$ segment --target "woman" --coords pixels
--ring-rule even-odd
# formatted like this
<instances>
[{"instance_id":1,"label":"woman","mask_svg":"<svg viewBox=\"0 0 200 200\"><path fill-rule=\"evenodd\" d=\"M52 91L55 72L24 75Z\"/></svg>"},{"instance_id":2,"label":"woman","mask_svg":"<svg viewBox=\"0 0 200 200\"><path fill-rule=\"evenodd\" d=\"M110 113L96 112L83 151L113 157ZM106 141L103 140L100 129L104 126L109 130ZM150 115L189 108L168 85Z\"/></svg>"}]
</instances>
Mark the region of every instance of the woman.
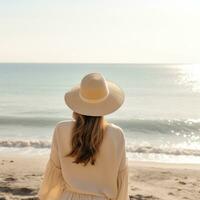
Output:
<instances>
[{"instance_id":1,"label":"woman","mask_svg":"<svg viewBox=\"0 0 200 200\"><path fill-rule=\"evenodd\" d=\"M38 195L40 200L128 200L128 162L125 149L125 139L123 130L118 126L112 123L108 123L103 116L113 112L119 108L124 102L124 93L122 89L111 81L106 81L104 77L99 73L90 73L83 78L80 83L65 94L65 102L73 112L73 119L57 123L53 135L50 157L48 161Z\"/></svg>"}]
</instances>

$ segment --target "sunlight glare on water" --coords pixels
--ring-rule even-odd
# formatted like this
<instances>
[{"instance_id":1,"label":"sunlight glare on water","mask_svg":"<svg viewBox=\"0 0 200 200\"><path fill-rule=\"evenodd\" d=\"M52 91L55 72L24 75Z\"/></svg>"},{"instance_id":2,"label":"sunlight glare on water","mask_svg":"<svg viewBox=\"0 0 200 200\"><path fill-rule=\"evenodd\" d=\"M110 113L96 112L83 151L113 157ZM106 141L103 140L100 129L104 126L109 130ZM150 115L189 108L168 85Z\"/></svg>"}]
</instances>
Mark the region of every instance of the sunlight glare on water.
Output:
<instances>
[{"instance_id":1,"label":"sunlight glare on water","mask_svg":"<svg viewBox=\"0 0 200 200\"><path fill-rule=\"evenodd\" d=\"M196 65L184 65L180 66L180 78L179 82L180 84L184 84L188 86L192 87L192 91L195 92L200 93L200 65L198 64L194 64Z\"/></svg>"}]
</instances>

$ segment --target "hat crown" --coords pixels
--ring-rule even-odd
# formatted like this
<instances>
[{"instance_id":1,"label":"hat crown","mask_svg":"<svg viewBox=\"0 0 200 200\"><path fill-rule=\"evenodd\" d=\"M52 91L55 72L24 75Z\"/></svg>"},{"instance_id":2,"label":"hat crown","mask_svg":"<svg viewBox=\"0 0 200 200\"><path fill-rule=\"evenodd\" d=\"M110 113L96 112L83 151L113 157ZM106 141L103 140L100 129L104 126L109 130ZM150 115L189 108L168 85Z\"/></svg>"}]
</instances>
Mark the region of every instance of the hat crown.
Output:
<instances>
[{"instance_id":1,"label":"hat crown","mask_svg":"<svg viewBox=\"0 0 200 200\"><path fill-rule=\"evenodd\" d=\"M108 96L109 92L107 83L104 77L99 73L91 73L87 75L81 80L80 89L80 97L85 100L90 100L97 101L105 98Z\"/></svg>"}]
</instances>

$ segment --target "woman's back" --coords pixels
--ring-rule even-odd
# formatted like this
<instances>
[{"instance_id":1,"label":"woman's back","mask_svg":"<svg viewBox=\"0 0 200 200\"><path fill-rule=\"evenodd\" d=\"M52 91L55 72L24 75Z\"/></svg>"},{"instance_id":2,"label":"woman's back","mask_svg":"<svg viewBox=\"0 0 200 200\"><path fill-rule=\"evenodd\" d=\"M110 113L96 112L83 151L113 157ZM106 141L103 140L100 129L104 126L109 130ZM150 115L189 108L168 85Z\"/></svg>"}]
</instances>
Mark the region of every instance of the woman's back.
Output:
<instances>
[{"instance_id":1,"label":"woman's back","mask_svg":"<svg viewBox=\"0 0 200 200\"><path fill-rule=\"evenodd\" d=\"M58 146L59 164L61 168L63 176L67 186L67 188L77 192L94 194L105 195L111 198L115 199L117 192L117 179L119 170L125 169L126 165L124 158L124 148L125 142L123 133L121 128L113 124L108 124L97 158L95 165L88 163L87 167L80 164L73 163L74 158L68 157L64 157L70 150L71 133L72 125L76 122L72 121L64 121L57 124L56 129L56 138Z\"/></svg>"},{"instance_id":2,"label":"woman's back","mask_svg":"<svg viewBox=\"0 0 200 200\"><path fill-rule=\"evenodd\" d=\"M128 180L128 167L126 155L125 150L125 141L124 134L122 129L116 125L112 123L108 124L105 131L103 141L100 147L98 155L94 166L89 163L85 166L80 164L73 163L74 158L64 156L71 150L71 146L72 128L75 122L74 120L69 120L67 121L62 121L57 124L54 131L52 139L52 146L49 163L48 162L46 173L44 178L49 179L45 182L48 184L51 180L51 185L55 187L55 189L49 188L50 195L61 196L57 193L63 192L63 198L67 195L73 196L72 194L76 195L76 193L92 195L94 198L99 196L103 199L114 199L127 200L125 199L121 199L120 195L128 197L127 188ZM48 185L43 185L40 189L39 195L41 200L43 195L41 194L45 191L42 188L48 188ZM44 199L49 199L45 197ZM66 193L69 191L69 194Z\"/></svg>"}]
</instances>

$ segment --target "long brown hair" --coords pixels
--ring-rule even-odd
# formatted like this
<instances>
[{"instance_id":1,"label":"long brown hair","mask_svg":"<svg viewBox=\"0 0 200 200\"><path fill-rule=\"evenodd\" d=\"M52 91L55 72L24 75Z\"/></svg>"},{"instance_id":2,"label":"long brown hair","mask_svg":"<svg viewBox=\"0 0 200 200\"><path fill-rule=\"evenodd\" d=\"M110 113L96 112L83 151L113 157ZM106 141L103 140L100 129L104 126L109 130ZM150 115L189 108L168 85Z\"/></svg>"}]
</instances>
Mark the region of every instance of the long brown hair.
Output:
<instances>
[{"instance_id":1,"label":"long brown hair","mask_svg":"<svg viewBox=\"0 0 200 200\"><path fill-rule=\"evenodd\" d=\"M67 156L75 157L74 163L82 163L85 165L87 165L89 161L93 166L95 163L97 154L98 154L101 143L102 143L105 130L107 122L105 121L103 116L92 116L84 115L74 112L73 113L73 118L75 119L75 123L73 127L72 128L72 134L71 145L72 147L71 152L66 155Z\"/></svg>"}]
</instances>

